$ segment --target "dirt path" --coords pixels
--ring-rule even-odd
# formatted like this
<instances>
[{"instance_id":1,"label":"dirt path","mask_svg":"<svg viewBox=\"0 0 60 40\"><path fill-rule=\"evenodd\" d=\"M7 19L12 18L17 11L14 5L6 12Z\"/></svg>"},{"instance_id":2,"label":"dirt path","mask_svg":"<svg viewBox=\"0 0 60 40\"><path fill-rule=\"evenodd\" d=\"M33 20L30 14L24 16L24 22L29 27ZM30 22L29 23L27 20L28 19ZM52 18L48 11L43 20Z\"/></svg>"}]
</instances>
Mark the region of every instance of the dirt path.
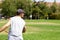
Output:
<instances>
[{"instance_id":1,"label":"dirt path","mask_svg":"<svg viewBox=\"0 0 60 40\"><path fill-rule=\"evenodd\" d=\"M47 22L27 22L27 24L40 24L51 25L60 25L59 23L55 23Z\"/></svg>"}]
</instances>

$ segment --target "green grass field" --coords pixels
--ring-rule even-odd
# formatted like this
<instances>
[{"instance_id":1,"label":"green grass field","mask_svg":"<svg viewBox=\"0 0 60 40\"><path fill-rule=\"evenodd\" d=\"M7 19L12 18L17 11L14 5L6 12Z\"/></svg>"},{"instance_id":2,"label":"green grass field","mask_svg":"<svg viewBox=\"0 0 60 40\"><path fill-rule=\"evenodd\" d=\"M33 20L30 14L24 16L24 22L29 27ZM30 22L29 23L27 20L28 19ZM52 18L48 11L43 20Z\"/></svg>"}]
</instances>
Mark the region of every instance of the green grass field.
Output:
<instances>
[{"instance_id":1,"label":"green grass field","mask_svg":"<svg viewBox=\"0 0 60 40\"><path fill-rule=\"evenodd\" d=\"M60 40L60 20L25 20L26 22L26 30L27 28L26 33L23 34L24 40ZM8 34L6 32L2 32L1 34L0 32L0 40L7 40L8 38ZM8 20L0 20L0 27L2 27L7 21Z\"/></svg>"}]
</instances>

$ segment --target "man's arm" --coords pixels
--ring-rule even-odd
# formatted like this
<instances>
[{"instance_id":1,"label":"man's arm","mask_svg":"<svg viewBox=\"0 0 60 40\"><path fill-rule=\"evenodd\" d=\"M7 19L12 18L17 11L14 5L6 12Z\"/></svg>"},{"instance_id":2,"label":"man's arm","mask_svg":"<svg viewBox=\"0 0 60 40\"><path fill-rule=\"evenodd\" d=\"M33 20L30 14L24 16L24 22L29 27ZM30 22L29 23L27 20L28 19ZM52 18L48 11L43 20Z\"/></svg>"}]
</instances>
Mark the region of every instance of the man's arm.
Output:
<instances>
[{"instance_id":1,"label":"man's arm","mask_svg":"<svg viewBox=\"0 0 60 40\"><path fill-rule=\"evenodd\" d=\"M26 27L23 28L23 33L27 32L26 31Z\"/></svg>"},{"instance_id":2,"label":"man's arm","mask_svg":"<svg viewBox=\"0 0 60 40\"><path fill-rule=\"evenodd\" d=\"M0 32L4 31L4 30L10 26L10 21L9 19L8 23L6 23L1 29L0 27Z\"/></svg>"}]
</instances>

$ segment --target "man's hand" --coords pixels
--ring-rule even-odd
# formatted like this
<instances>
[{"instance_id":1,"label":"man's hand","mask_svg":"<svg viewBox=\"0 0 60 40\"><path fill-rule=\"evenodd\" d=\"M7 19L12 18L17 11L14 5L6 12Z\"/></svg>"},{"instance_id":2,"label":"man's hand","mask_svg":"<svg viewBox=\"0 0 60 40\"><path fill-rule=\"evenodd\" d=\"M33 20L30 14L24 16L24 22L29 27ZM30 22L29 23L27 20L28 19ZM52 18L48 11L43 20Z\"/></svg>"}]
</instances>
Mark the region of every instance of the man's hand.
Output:
<instances>
[{"instance_id":1,"label":"man's hand","mask_svg":"<svg viewBox=\"0 0 60 40\"><path fill-rule=\"evenodd\" d=\"M10 19L9 22L6 24L1 28L0 27L0 32L4 31L4 30L10 26Z\"/></svg>"},{"instance_id":2,"label":"man's hand","mask_svg":"<svg viewBox=\"0 0 60 40\"><path fill-rule=\"evenodd\" d=\"M23 33L25 33L26 29L26 27L23 28Z\"/></svg>"}]
</instances>

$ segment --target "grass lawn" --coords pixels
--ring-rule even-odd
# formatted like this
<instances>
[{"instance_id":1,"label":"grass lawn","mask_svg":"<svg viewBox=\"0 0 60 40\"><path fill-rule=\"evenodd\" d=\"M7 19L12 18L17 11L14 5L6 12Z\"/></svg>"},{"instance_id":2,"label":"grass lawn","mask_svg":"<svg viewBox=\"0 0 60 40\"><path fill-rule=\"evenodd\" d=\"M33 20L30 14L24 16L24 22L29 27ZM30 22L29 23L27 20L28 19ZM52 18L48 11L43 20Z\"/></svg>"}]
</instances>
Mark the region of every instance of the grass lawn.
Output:
<instances>
[{"instance_id":1,"label":"grass lawn","mask_svg":"<svg viewBox=\"0 0 60 40\"><path fill-rule=\"evenodd\" d=\"M26 22L26 29L27 29L26 33L23 34L23 36L24 40L60 40L60 20L25 20ZM8 38L7 33L6 32L2 32L1 34L0 32L0 40L7 40ZM0 27L4 25L7 21L8 20L0 20Z\"/></svg>"}]
</instances>

